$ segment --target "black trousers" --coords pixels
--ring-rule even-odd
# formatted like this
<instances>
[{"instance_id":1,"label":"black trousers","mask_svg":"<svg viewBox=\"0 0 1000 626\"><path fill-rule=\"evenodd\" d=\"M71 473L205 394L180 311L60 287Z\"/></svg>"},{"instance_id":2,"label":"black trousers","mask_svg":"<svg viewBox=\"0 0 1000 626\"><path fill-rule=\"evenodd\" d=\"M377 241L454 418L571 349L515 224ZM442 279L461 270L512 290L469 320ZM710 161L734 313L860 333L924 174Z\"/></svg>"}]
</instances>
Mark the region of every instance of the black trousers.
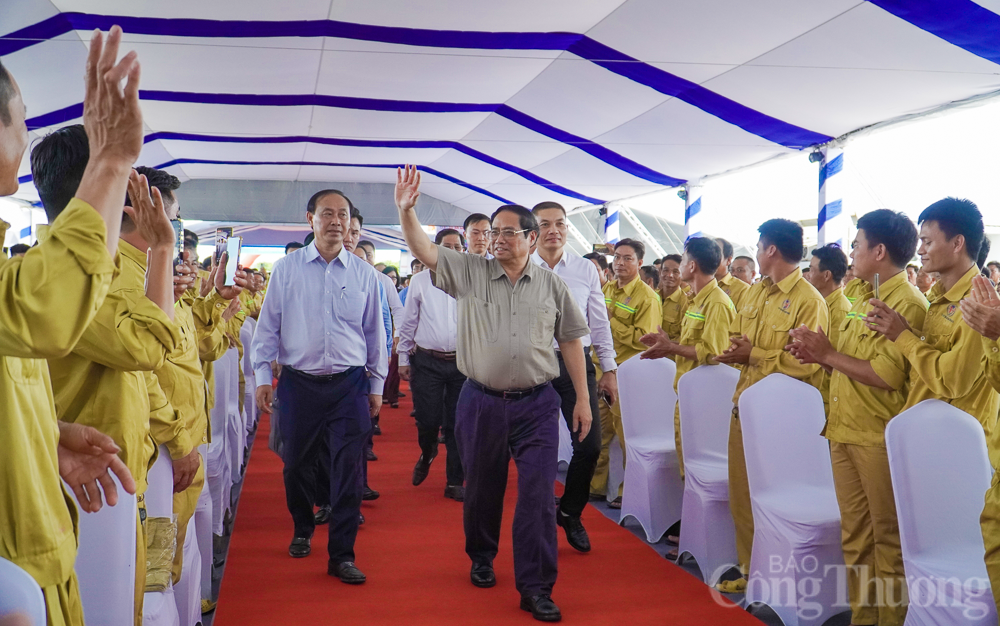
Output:
<instances>
[{"instance_id":1,"label":"black trousers","mask_svg":"<svg viewBox=\"0 0 1000 626\"><path fill-rule=\"evenodd\" d=\"M578 440L578 434L574 432L572 438L573 454L568 468L564 492L560 504L561 511L567 515L577 517L581 515L588 501L591 483L600 453L601 445L601 429L596 380L596 369L590 357L590 347L584 347L587 377L593 421L589 432L582 442ZM557 352L560 368L560 376L552 381L552 385L561 398L561 407L564 418L571 432L573 413L576 402L576 393L562 357L561 352Z\"/></svg>"},{"instance_id":2,"label":"black trousers","mask_svg":"<svg viewBox=\"0 0 1000 626\"><path fill-rule=\"evenodd\" d=\"M438 451L438 431L443 430L447 454L446 465L446 478L448 486L461 486L464 482L464 472L454 433L456 408L466 377L457 369L457 362L440 359L419 349L411 358L411 390L418 430L418 441L424 458L432 458Z\"/></svg>"},{"instance_id":3,"label":"black trousers","mask_svg":"<svg viewBox=\"0 0 1000 626\"><path fill-rule=\"evenodd\" d=\"M318 381L286 367L282 373L276 393L282 417L284 476L287 505L293 520L296 537L312 537L315 527L313 508L317 487L316 474L321 465L318 455L326 455L329 471L324 477L329 484L329 498L332 508L329 525L329 558L334 562L355 561L354 546L358 528L363 485L362 468L364 443L371 429L368 405L369 380L363 367L352 368L328 381Z\"/></svg>"}]
</instances>

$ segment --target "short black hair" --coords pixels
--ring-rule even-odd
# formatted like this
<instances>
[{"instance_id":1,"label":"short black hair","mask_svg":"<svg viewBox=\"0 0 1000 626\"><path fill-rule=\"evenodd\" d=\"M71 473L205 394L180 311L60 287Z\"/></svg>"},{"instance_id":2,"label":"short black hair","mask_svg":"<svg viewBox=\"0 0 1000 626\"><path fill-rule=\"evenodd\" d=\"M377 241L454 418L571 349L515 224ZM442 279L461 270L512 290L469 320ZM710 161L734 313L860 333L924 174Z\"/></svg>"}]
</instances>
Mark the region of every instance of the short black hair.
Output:
<instances>
[{"instance_id":1,"label":"short black hair","mask_svg":"<svg viewBox=\"0 0 1000 626\"><path fill-rule=\"evenodd\" d=\"M640 270L643 274L645 278L651 279L653 283L652 287L654 289L658 288L659 278L659 274L655 267L651 265L644 266L640 266Z\"/></svg>"},{"instance_id":2,"label":"short black hair","mask_svg":"<svg viewBox=\"0 0 1000 626\"><path fill-rule=\"evenodd\" d=\"M307 203L307 213L315 213L317 203L324 197L328 195L337 195L347 200L352 218L355 208L351 200L347 197L345 193L336 189L324 189L312 195Z\"/></svg>"},{"instance_id":3,"label":"short black hair","mask_svg":"<svg viewBox=\"0 0 1000 626\"><path fill-rule=\"evenodd\" d=\"M772 245L776 246L784 261L790 264L797 264L802 260L804 251L803 242L803 229L799 224L790 220L778 218L765 221L758 229L761 240L766 247Z\"/></svg>"},{"instance_id":4,"label":"short black hair","mask_svg":"<svg viewBox=\"0 0 1000 626\"><path fill-rule=\"evenodd\" d=\"M679 266L682 262L682 256L678 254L670 254L665 256L660 259L660 263L667 261L675 261Z\"/></svg>"},{"instance_id":5,"label":"short black hair","mask_svg":"<svg viewBox=\"0 0 1000 626\"><path fill-rule=\"evenodd\" d=\"M165 202L169 202L174 200L175 196L173 192L180 188L181 182L179 178L166 171L146 166L139 166L135 168L137 174L146 176L150 189L154 188L158 189ZM132 206L130 197L126 191L126 197L125 202L126 206Z\"/></svg>"},{"instance_id":6,"label":"short black hair","mask_svg":"<svg viewBox=\"0 0 1000 626\"><path fill-rule=\"evenodd\" d=\"M826 271L830 271L834 283L840 283L846 274L848 265L848 257L838 244L829 244L828 245L816 248L812 252L812 256L819 258L819 269L821 272Z\"/></svg>"},{"instance_id":7,"label":"short black hair","mask_svg":"<svg viewBox=\"0 0 1000 626\"><path fill-rule=\"evenodd\" d=\"M991 240L987 237L984 236L977 259L977 264L980 269L984 269L985 261L989 254L991 247Z\"/></svg>"},{"instance_id":8,"label":"short black hair","mask_svg":"<svg viewBox=\"0 0 1000 626\"><path fill-rule=\"evenodd\" d=\"M364 228L364 218L360 211L355 207L351 204L349 219L358 219L359 223L359 227Z\"/></svg>"},{"instance_id":9,"label":"short black hair","mask_svg":"<svg viewBox=\"0 0 1000 626\"><path fill-rule=\"evenodd\" d=\"M197 233L187 229L183 229L183 235L184 243L185 247L196 247L200 244L200 239Z\"/></svg>"},{"instance_id":10,"label":"short black hair","mask_svg":"<svg viewBox=\"0 0 1000 626\"><path fill-rule=\"evenodd\" d=\"M643 260L645 251L645 246L642 242L628 238L621 239L621 240L614 245L614 249L616 252L618 248L622 246L630 246L635 252L637 257L640 262Z\"/></svg>"},{"instance_id":11,"label":"short black hair","mask_svg":"<svg viewBox=\"0 0 1000 626\"><path fill-rule=\"evenodd\" d=\"M918 272L919 268L916 264L912 263L910 263L906 265L905 269L911 269L911 268Z\"/></svg>"},{"instance_id":12,"label":"short black hair","mask_svg":"<svg viewBox=\"0 0 1000 626\"><path fill-rule=\"evenodd\" d=\"M536 215L539 211L549 209L555 209L559 210L563 213L564 217L567 216L566 210L563 206L556 202L552 201L545 201L535 205L531 210L532 213Z\"/></svg>"},{"instance_id":13,"label":"short black hair","mask_svg":"<svg viewBox=\"0 0 1000 626\"><path fill-rule=\"evenodd\" d=\"M466 246L466 242L464 237L457 229L451 228L445 228L438 232L435 237L435 245L441 245L443 240L446 236L453 235L457 235L464 249Z\"/></svg>"},{"instance_id":14,"label":"short black hair","mask_svg":"<svg viewBox=\"0 0 1000 626\"><path fill-rule=\"evenodd\" d=\"M202 260L201 265L202 269L208 271L206 270L210 270L212 263L213 260L211 256Z\"/></svg>"},{"instance_id":15,"label":"short black hair","mask_svg":"<svg viewBox=\"0 0 1000 626\"><path fill-rule=\"evenodd\" d=\"M734 249L731 243L725 239L721 238L716 238L715 241L722 249L722 253L723 259L731 258L734 253Z\"/></svg>"},{"instance_id":16,"label":"short black hair","mask_svg":"<svg viewBox=\"0 0 1000 626\"><path fill-rule=\"evenodd\" d=\"M706 237L692 237L685 244L684 251L696 262L699 272L705 275L714 276L723 261L722 251L716 241Z\"/></svg>"},{"instance_id":17,"label":"short black hair","mask_svg":"<svg viewBox=\"0 0 1000 626\"><path fill-rule=\"evenodd\" d=\"M918 235L916 227L908 216L901 212L895 212L888 209L879 209L870 212L860 217L857 223L857 229L864 231L869 247L884 245L891 261L895 267L902 268L912 259L916 251L918 242Z\"/></svg>"},{"instance_id":18,"label":"short black hair","mask_svg":"<svg viewBox=\"0 0 1000 626\"><path fill-rule=\"evenodd\" d=\"M362 240L358 242L357 247L370 248L373 253L376 248L375 244L368 240Z\"/></svg>"},{"instance_id":19,"label":"short black hair","mask_svg":"<svg viewBox=\"0 0 1000 626\"><path fill-rule=\"evenodd\" d=\"M9 249L10 254L12 257L17 254L26 254L30 250L30 246L22 243L18 243L11 246Z\"/></svg>"},{"instance_id":20,"label":"short black hair","mask_svg":"<svg viewBox=\"0 0 1000 626\"><path fill-rule=\"evenodd\" d=\"M471 224L474 224L482 221L491 222L490 218L484 214L480 213L473 213L466 218L463 223L463 230L467 232Z\"/></svg>"},{"instance_id":21,"label":"short black hair","mask_svg":"<svg viewBox=\"0 0 1000 626\"><path fill-rule=\"evenodd\" d=\"M285 250L285 255L292 251L303 248L304 244L297 242L292 242L286 243Z\"/></svg>"},{"instance_id":22,"label":"short black hair","mask_svg":"<svg viewBox=\"0 0 1000 626\"><path fill-rule=\"evenodd\" d=\"M524 231L523 236L527 239L530 232L539 233L539 227L536 219L533 213L526 208L520 205L503 205L494 212L489 221L491 225L500 213L505 212L513 213L518 216L519 222L519 228Z\"/></svg>"},{"instance_id":23,"label":"short black hair","mask_svg":"<svg viewBox=\"0 0 1000 626\"><path fill-rule=\"evenodd\" d=\"M13 80L12 76L0 61L0 122L5 126L11 126L13 119L10 110L10 103L15 95Z\"/></svg>"},{"instance_id":24,"label":"short black hair","mask_svg":"<svg viewBox=\"0 0 1000 626\"><path fill-rule=\"evenodd\" d=\"M58 217L76 194L89 160L89 142L83 124L76 124L55 130L35 145L31 151L30 160L33 180L50 224Z\"/></svg>"},{"instance_id":25,"label":"short black hair","mask_svg":"<svg viewBox=\"0 0 1000 626\"><path fill-rule=\"evenodd\" d=\"M417 264L422 264L422 261L419 260L421 259L415 258L411 261L411 272Z\"/></svg>"},{"instance_id":26,"label":"short black hair","mask_svg":"<svg viewBox=\"0 0 1000 626\"><path fill-rule=\"evenodd\" d=\"M970 200L948 197L932 204L921 212L918 218L918 225L928 221L935 221L940 229L950 240L960 234L964 236L967 254L970 259L976 261L979 257L979 251L984 238L985 229L981 214L976 204Z\"/></svg>"},{"instance_id":27,"label":"short black hair","mask_svg":"<svg viewBox=\"0 0 1000 626\"><path fill-rule=\"evenodd\" d=\"M993 260L995 261L991 261L986 264L989 267L996 267L1000 270L1000 262Z\"/></svg>"},{"instance_id":28,"label":"short black hair","mask_svg":"<svg viewBox=\"0 0 1000 626\"><path fill-rule=\"evenodd\" d=\"M313 232L309 232L304 239L303 242L304 245L307 246L313 242L315 237L314 233Z\"/></svg>"},{"instance_id":29,"label":"short black hair","mask_svg":"<svg viewBox=\"0 0 1000 626\"><path fill-rule=\"evenodd\" d=\"M745 261L749 261L752 267L756 268L756 264L754 259L748 256L742 255L741 256L735 257L733 261L734 263L737 261L743 260Z\"/></svg>"},{"instance_id":30,"label":"short black hair","mask_svg":"<svg viewBox=\"0 0 1000 626\"><path fill-rule=\"evenodd\" d=\"M583 258L594 261L596 261L602 270L606 270L608 267L608 263L605 255L597 252L592 252L587 254L583 255Z\"/></svg>"}]
</instances>

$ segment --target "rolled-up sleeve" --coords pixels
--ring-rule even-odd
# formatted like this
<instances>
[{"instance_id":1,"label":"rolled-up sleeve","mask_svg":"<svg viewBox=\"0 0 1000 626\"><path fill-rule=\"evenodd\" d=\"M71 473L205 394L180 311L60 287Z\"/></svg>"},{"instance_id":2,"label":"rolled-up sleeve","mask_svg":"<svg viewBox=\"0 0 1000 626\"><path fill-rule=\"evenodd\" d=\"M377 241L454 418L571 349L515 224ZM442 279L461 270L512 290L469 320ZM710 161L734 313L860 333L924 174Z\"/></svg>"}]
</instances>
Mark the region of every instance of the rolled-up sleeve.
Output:
<instances>
[{"instance_id":1,"label":"rolled-up sleeve","mask_svg":"<svg viewBox=\"0 0 1000 626\"><path fill-rule=\"evenodd\" d=\"M552 280L555 291L554 298L559 312L556 319L554 330L554 338L560 343L571 341L589 335L590 331L587 321L574 298L569 290L561 279Z\"/></svg>"},{"instance_id":2,"label":"rolled-up sleeve","mask_svg":"<svg viewBox=\"0 0 1000 626\"><path fill-rule=\"evenodd\" d=\"M587 302L587 312L591 333L591 340L597 354L602 371L610 371L617 368L616 353L605 301L596 268L589 260L586 262L591 266L590 279L590 292Z\"/></svg>"},{"instance_id":3,"label":"rolled-up sleeve","mask_svg":"<svg viewBox=\"0 0 1000 626\"><path fill-rule=\"evenodd\" d=\"M980 376L983 365L984 347L979 334L973 331L962 319L953 333L954 342L950 350L943 352L927 344L910 330L903 331L897 338L895 344L910 362L913 368L933 394L945 399L960 398L970 393Z\"/></svg>"}]
</instances>

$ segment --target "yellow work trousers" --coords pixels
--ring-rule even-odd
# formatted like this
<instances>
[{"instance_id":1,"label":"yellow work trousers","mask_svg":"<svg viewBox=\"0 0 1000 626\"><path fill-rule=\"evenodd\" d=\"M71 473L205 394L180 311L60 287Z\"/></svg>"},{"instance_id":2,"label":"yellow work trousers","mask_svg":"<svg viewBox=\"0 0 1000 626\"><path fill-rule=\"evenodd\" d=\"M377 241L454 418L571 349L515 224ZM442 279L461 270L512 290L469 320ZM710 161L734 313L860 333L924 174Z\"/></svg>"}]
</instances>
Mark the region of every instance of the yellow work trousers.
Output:
<instances>
[{"instance_id":1,"label":"yellow work trousers","mask_svg":"<svg viewBox=\"0 0 1000 626\"><path fill-rule=\"evenodd\" d=\"M201 492L205 483L205 462L203 458L192 484L182 492L174 494L173 507L177 525L176 542L176 550L172 570L172 579L175 586L180 582L183 562L183 548L189 522L193 518Z\"/></svg>"},{"instance_id":2,"label":"yellow work trousers","mask_svg":"<svg viewBox=\"0 0 1000 626\"><path fill-rule=\"evenodd\" d=\"M847 589L852 612L852 625L902 626L906 616L908 599L898 524L886 448L831 442L830 447L834 482L841 515L843 553L847 569Z\"/></svg>"},{"instance_id":3,"label":"yellow work trousers","mask_svg":"<svg viewBox=\"0 0 1000 626\"><path fill-rule=\"evenodd\" d=\"M994 472L991 485L985 496L985 502L983 511L981 515L981 526L985 548L985 563L992 590L997 607L1000 614L1000 472Z\"/></svg>"},{"instance_id":4,"label":"yellow work trousers","mask_svg":"<svg viewBox=\"0 0 1000 626\"><path fill-rule=\"evenodd\" d=\"M741 572L746 576L749 572L749 568L754 536L754 524L746 466L741 424L738 418L734 416L731 421L728 449L728 466L730 507L735 526L737 555Z\"/></svg>"},{"instance_id":5,"label":"yellow work trousers","mask_svg":"<svg viewBox=\"0 0 1000 626\"><path fill-rule=\"evenodd\" d=\"M675 446L679 465L679 469L682 481L684 477L684 469L681 436L680 420L679 403L675 405L674 423L675 433Z\"/></svg>"},{"instance_id":6,"label":"yellow work trousers","mask_svg":"<svg viewBox=\"0 0 1000 626\"><path fill-rule=\"evenodd\" d=\"M611 408L602 400L600 400L601 438L601 451L590 488L591 493L603 496L607 493L609 477L610 457L610 443L617 434L619 441L624 466L626 454L620 406L617 401ZM618 486L618 497L622 497L623 484Z\"/></svg>"},{"instance_id":7,"label":"yellow work trousers","mask_svg":"<svg viewBox=\"0 0 1000 626\"><path fill-rule=\"evenodd\" d=\"M84 616L75 572L63 583L42 588L42 592L45 600L48 626L84 626Z\"/></svg>"}]
</instances>

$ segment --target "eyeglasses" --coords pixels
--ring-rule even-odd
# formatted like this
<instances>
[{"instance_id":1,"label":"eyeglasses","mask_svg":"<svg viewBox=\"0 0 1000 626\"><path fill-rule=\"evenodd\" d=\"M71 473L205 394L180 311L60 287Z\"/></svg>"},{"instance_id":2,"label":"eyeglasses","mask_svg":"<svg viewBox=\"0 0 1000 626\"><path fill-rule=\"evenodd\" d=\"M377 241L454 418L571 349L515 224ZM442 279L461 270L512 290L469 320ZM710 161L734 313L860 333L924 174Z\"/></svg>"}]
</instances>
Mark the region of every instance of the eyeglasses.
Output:
<instances>
[{"instance_id":1,"label":"eyeglasses","mask_svg":"<svg viewBox=\"0 0 1000 626\"><path fill-rule=\"evenodd\" d=\"M530 229L515 230L511 228L507 228L505 229L489 231L489 239L494 240L500 237L506 240L512 240L516 235L530 231Z\"/></svg>"}]
</instances>

